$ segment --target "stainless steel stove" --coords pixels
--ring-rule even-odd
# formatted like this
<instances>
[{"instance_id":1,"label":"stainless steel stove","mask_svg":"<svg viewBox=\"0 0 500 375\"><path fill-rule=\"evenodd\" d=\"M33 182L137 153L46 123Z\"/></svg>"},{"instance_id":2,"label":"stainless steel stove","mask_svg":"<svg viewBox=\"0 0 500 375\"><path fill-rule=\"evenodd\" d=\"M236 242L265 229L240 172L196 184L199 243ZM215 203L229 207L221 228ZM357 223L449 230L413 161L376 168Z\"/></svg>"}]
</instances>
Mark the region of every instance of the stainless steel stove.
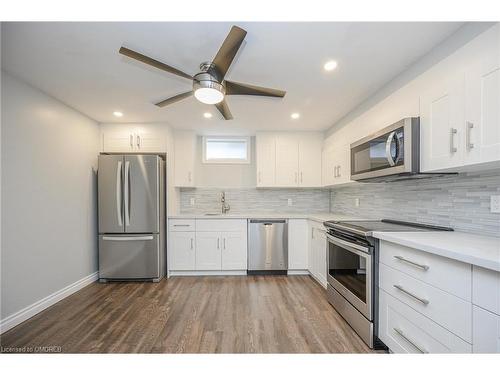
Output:
<instances>
[{"instance_id":1,"label":"stainless steel stove","mask_svg":"<svg viewBox=\"0 0 500 375\"><path fill-rule=\"evenodd\" d=\"M374 232L408 232L442 230L450 231L450 228L391 220L375 220L371 221L327 221L323 223L327 231L327 278L328 282L327 291L329 301L367 344L371 348L380 348L385 346L377 339L378 289L378 240L372 236Z\"/></svg>"}]
</instances>

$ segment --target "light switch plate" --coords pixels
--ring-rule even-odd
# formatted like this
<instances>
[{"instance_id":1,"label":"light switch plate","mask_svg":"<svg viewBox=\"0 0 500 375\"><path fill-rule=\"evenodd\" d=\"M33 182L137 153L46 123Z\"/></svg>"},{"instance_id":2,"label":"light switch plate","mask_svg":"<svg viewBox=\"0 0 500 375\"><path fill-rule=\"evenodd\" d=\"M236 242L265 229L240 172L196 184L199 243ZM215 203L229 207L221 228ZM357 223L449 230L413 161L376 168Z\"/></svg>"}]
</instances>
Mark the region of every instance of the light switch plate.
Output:
<instances>
[{"instance_id":1,"label":"light switch plate","mask_svg":"<svg viewBox=\"0 0 500 375\"><path fill-rule=\"evenodd\" d=\"M293 204L293 202L291 198L288 198L287 202L288 206L292 206Z\"/></svg>"},{"instance_id":2,"label":"light switch plate","mask_svg":"<svg viewBox=\"0 0 500 375\"><path fill-rule=\"evenodd\" d=\"M190 205L193 206L195 205L195 198L190 198Z\"/></svg>"},{"instance_id":3,"label":"light switch plate","mask_svg":"<svg viewBox=\"0 0 500 375\"><path fill-rule=\"evenodd\" d=\"M492 195L490 198L490 211L493 213L500 213L500 195Z\"/></svg>"}]
</instances>

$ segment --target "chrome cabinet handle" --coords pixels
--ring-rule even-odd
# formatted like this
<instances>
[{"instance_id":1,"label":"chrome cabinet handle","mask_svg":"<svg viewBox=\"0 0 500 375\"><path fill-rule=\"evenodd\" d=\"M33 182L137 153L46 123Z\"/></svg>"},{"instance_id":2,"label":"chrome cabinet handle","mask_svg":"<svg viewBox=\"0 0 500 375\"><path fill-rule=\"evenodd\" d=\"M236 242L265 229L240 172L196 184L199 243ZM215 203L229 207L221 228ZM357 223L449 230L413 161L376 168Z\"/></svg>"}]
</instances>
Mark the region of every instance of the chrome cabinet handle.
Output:
<instances>
[{"instance_id":1,"label":"chrome cabinet handle","mask_svg":"<svg viewBox=\"0 0 500 375\"><path fill-rule=\"evenodd\" d=\"M334 169L334 176L336 179L337 175L337 170L338 166L335 166Z\"/></svg>"},{"instance_id":2,"label":"chrome cabinet handle","mask_svg":"<svg viewBox=\"0 0 500 375\"><path fill-rule=\"evenodd\" d=\"M194 241L193 238L190 238L190 249L193 250L193 249L194 244L193 246Z\"/></svg>"},{"instance_id":3,"label":"chrome cabinet handle","mask_svg":"<svg viewBox=\"0 0 500 375\"><path fill-rule=\"evenodd\" d=\"M303 183L303 172L300 172L300 182Z\"/></svg>"},{"instance_id":4,"label":"chrome cabinet handle","mask_svg":"<svg viewBox=\"0 0 500 375\"><path fill-rule=\"evenodd\" d=\"M404 289L402 286L398 285L393 285L394 287L403 293L411 297L424 305L428 305L429 303L429 301L420 297L419 297L412 293Z\"/></svg>"},{"instance_id":5,"label":"chrome cabinet handle","mask_svg":"<svg viewBox=\"0 0 500 375\"><path fill-rule=\"evenodd\" d=\"M118 161L116 173L116 202L118 225L121 226L123 225L122 216L122 180L122 161Z\"/></svg>"},{"instance_id":6,"label":"chrome cabinet handle","mask_svg":"<svg viewBox=\"0 0 500 375\"><path fill-rule=\"evenodd\" d=\"M428 351L422 348L407 337L402 330L398 328L394 328L394 331L399 334L402 338L416 349L421 353L426 354L428 353Z\"/></svg>"},{"instance_id":7,"label":"chrome cabinet handle","mask_svg":"<svg viewBox=\"0 0 500 375\"><path fill-rule=\"evenodd\" d=\"M192 180L192 173L190 172L188 172L188 181L191 182Z\"/></svg>"},{"instance_id":8,"label":"chrome cabinet handle","mask_svg":"<svg viewBox=\"0 0 500 375\"><path fill-rule=\"evenodd\" d=\"M126 236L128 237L122 236L103 236L102 239L106 241L142 241L153 240L153 236Z\"/></svg>"},{"instance_id":9,"label":"chrome cabinet handle","mask_svg":"<svg viewBox=\"0 0 500 375\"><path fill-rule=\"evenodd\" d=\"M226 247L226 238L223 238L223 248L225 251Z\"/></svg>"},{"instance_id":10,"label":"chrome cabinet handle","mask_svg":"<svg viewBox=\"0 0 500 375\"><path fill-rule=\"evenodd\" d=\"M425 271L429 270L429 266L420 264L407 259L401 256L397 255L393 257L401 261L409 264L422 269Z\"/></svg>"},{"instance_id":11,"label":"chrome cabinet handle","mask_svg":"<svg viewBox=\"0 0 500 375\"><path fill-rule=\"evenodd\" d=\"M141 146L141 138L139 134L136 136L137 140L137 147L140 148Z\"/></svg>"},{"instance_id":12,"label":"chrome cabinet handle","mask_svg":"<svg viewBox=\"0 0 500 375\"><path fill-rule=\"evenodd\" d=\"M133 148L133 134L130 134L130 138L129 136L130 142L130 147Z\"/></svg>"},{"instance_id":13,"label":"chrome cabinet handle","mask_svg":"<svg viewBox=\"0 0 500 375\"><path fill-rule=\"evenodd\" d=\"M338 167L337 165L337 177L341 177L341 172L340 174L341 168L340 164Z\"/></svg>"},{"instance_id":14,"label":"chrome cabinet handle","mask_svg":"<svg viewBox=\"0 0 500 375\"><path fill-rule=\"evenodd\" d=\"M467 121L466 126L467 124L466 141L466 146L468 150L470 150L474 148L474 144L471 141L471 132L474 127L474 124L471 122Z\"/></svg>"},{"instance_id":15,"label":"chrome cabinet handle","mask_svg":"<svg viewBox=\"0 0 500 375\"><path fill-rule=\"evenodd\" d=\"M172 226L177 227L188 227L191 225L187 224L175 224Z\"/></svg>"},{"instance_id":16,"label":"chrome cabinet handle","mask_svg":"<svg viewBox=\"0 0 500 375\"><path fill-rule=\"evenodd\" d=\"M298 175L296 171L295 174L295 183L298 183Z\"/></svg>"},{"instance_id":17,"label":"chrome cabinet handle","mask_svg":"<svg viewBox=\"0 0 500 375\"><path fill-rule=\"evenodd\" d=\"M454 145L454 135L457 134L457 129L453 128L451 128L450 131L450 153L454 153L457 152L457 148Z\"/></svg>"},{"instance_id":18,"label":"chrome cabinet handle","mask_svg":"<svg viewBox=\"0 0 500 375\"><path fill-rule=\"evenodd\" d=\"M220 249L220 238L217 238L217 249Z\"/></svg>"}]
</instances>

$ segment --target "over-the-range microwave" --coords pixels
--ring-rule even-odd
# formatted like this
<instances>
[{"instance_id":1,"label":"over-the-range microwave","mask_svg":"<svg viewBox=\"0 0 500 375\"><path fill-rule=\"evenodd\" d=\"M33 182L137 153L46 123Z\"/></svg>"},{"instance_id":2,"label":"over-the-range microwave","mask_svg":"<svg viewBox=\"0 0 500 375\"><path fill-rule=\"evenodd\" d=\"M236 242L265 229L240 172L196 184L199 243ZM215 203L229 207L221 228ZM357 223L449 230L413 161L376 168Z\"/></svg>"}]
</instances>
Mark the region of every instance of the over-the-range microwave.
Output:
<instances>
[{"instance_id":1,"label":"over-the-range microwave","mask_svg":"<svg viewBox=\"0 0 500 375\"><path fill-rule=\"evenodd\" d=\"M420 173L420 122L418 117L409 117L401 120L371 135L361 139L350 145L351 177L352 180L370 182L381 182L418 178L430 178L444 173Z\"/></svg>"}]
</instances>

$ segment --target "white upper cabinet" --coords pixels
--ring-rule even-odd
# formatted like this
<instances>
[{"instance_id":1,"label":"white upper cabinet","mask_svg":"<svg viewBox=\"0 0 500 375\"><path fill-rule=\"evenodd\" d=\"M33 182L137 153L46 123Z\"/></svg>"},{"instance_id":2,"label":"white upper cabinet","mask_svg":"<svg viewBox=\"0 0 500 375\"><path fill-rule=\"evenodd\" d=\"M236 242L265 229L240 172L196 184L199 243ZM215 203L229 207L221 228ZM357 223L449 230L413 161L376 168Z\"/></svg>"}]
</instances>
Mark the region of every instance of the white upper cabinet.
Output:
<instances>
[{"instance_id":1,"label":"white upper cabinet","mask_svg":"<svg viewBox=\"0 0 500 375\"><path fill-rule=\"evenodd\" d=\"M321 176L322 166L322 157L321 152L323 140L323 134L315 132L301 132L303 133L291 132L269 133L262 132L256 134L256 157L257 163L256 174L257 187L318 187L322 186Z\"/></svg>"},{"instance_id":2,"label":"white upper cabinet","mask_svg":"<svg viewBox=\"0 0 500 375\"><path fill-rule=\"evenodd\" d=\"M276 136L272 133L257 133L256 138L256 163L257 167L256 170L257 174L256 179L256 183L257 187L273 186L275 185L276 169Z\"/></svg>"},{"instance_id":3,"label":"white upper cabinet","mask_svg":"<svg viewBox=\"0 0 500 375\"><path fill-rule=\"evenodd\" d=\"M350 176L350 144L334 144L336 145L331 145L323 150L322 155L323 160L322 177L322 182L323 186L330 186L351 183Z\"/></svg>"},{"instance_id":4,"label":"white upper cabinet","mask_svg":"<svg viewBox=\"0 0 500 375\"><path fill-rule=\"evenodd\" d=\"M167 152L167 142L166 131L160 127L144 125L139 126L122 124L110 124L102 126L102 152L134 152L138 153L145 152L153 152L162 153Z\"/></svg>"},{"instance_id":5,"label":"white upper cabinet","mask_svg":"<svg viewBox=\"0 0 500 375\"><path fill-rule=\"evenodd\" d=\"M420 95L421 138L421 170L425 172L436 171L467 171L471 165L487 164L500 163L500 26L496 25L481 35L470 44L464 47L452 62L445 61L443 66L438 65L435 69L444 71L433 80L430 88Z\"/></svg>"},{"instance_id":6,"label":"white upper cabinet","mask_svg":"<svg viewBox=\"0 0 500 375\"><path fill-rule=\"evenodd\" d=\"M298 137L292 133L281 133L276 138L276 185L282 187L289 187L298 186L299 181L298 176L299 170L298 172L299 154Z\"/></svg>"},{"instance_id":7,"label":"white upper cabinet","mask_svg":"<svg viewBox=\"0 0 500 375\"><path fill-rule=\"evenodd\" d=\"M441 170L460 166L462 162L463 147L460 147L463 138L464 130L464 79L461 73L451 76L445 77L427 92L421 95L420 102L421 137L421 170L426 171Z\"/></svg>"},{"instance_id":8,"label":"white upper cabinet","mask_svg":"<svg viewBox=\"0 0 500 375\"><path fill-rule=\"evenodd\" d=\"M196 134L191 131L176 131L174 137L174 185L180 187L191 187L195 186L194 177L194 171L196 151Z\"/></svg>"},{"instance_id":9,"label":"white upper cabinet","mask_svg":"<svg viewBox=\"0 0 500 375\"><path fill-rule=\"evenodd\" d=\"M321 186L322 160L322 152L323 136L320 134L309 134L300 136L298 148L299 161L298 174L299 186L306 187L316 187Z\"/></svg>"}]
</instances>

